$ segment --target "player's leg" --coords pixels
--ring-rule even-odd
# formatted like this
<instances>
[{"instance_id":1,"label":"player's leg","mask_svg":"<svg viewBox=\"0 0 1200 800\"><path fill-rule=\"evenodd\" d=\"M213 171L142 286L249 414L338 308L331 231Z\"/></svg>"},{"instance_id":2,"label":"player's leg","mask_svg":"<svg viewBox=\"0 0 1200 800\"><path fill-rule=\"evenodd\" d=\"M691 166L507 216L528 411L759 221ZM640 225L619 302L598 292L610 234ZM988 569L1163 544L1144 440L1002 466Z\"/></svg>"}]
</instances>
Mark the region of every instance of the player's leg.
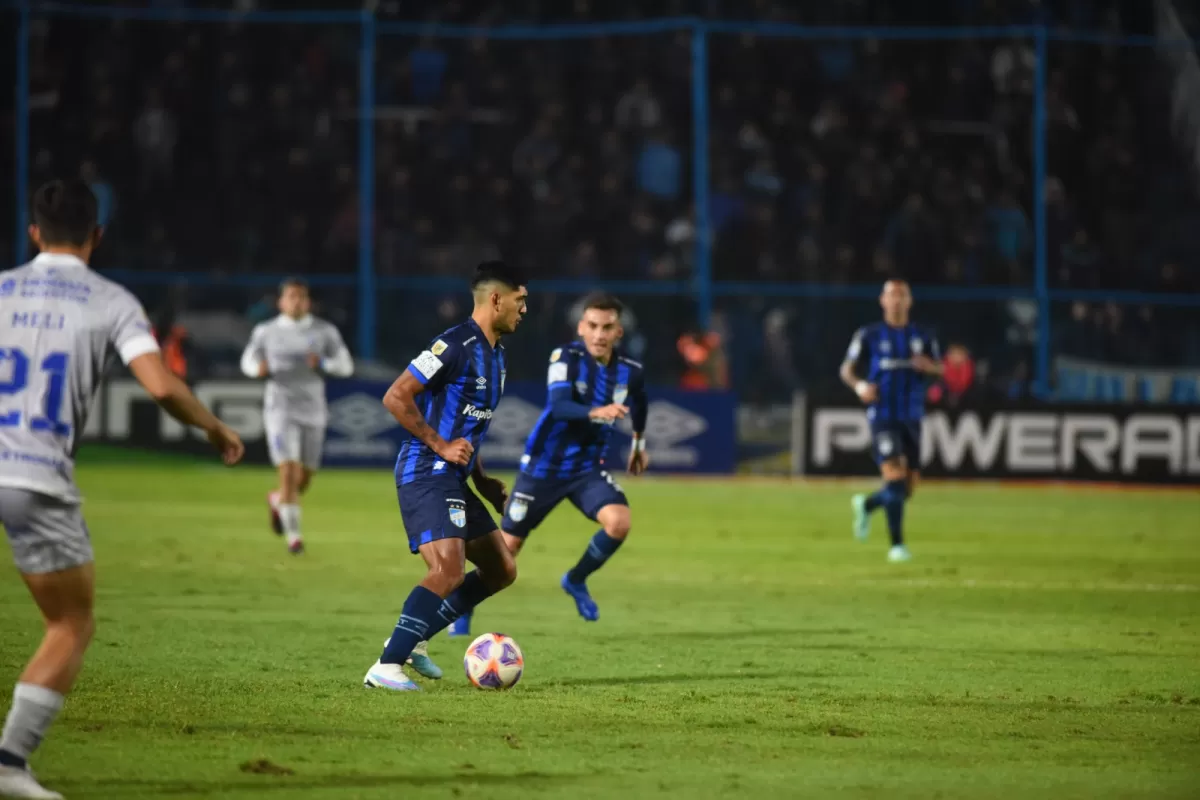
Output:
<instances>
[{"instance_id":1,"label":"player's leg","mask_svg":"<svg viewBox=\"0 0 1200 800\"><path fill-rule=\"evenodd\" d=\"M903 451L900 438L890 426L884 425L878 426L872 425L872 450L873 456L879 466L883 485L875 492L868 494L857 494L852 497L851 502L853 513L853 530L855 537L860 541L865 541L869 538L871 513L886 506L890 498L889 475L893 475L894 471L888 464L894 464Z\"/></svg>"},{"instance_id":2,"label":"player's leg","mask_svg":"<svg viewBox=\"0 0 1200 800\"><path fill-rule=\"evenodd\" d=\"M289 460L281 463L278 467L279 478L278 501L278 514L289 552L297 555L303 553L304 547L301 529L301 508L299 502L299 488L303 467L299 460Z\"/></svg>"},{"instance_id":3,"label":"player's leg","mask_svg":"<svg viewBox=\"0 0 1200 800\"><path fill-rule=\"evenodd\" d=\"M368 687L407 691L420 688L402 671L402 665L408 662L417 647L452 620L448 619L438 625L445 601L463 583L465 566L465 540L459 537L448 537L439 531L440 538L419 544L415 549L424 559L427 569L426 575L411 591L404 604L400 617L379 658L364 678L364 685Z\"/></svg>"},{"instance_id":4,"label":"player's leg","mask_svg":"<svg viewBox=\"0 0 1200 800\"><path fill-rule=\"evenodd\" d=\"M892 491L894 498L887 507L888 522L892 543L887 559L892 563L908 562L912 557L905 543L903 528L905 507L912 498L918 481L921 450L921 424L918 422L905 425L899 431L903 456L903 481L894 485Z\"/></svg>"},{"instance_id":5,"label":"player's leg","mask_svg":"<svg viewBox=\"0 0 1200 800\"><path fill-rule=\"evenodd\" d=\"M289 552L299 554L304 552L305 546L301 531L301 509L300 498L309 488L314 474L321 462L324 440L324 430L316 426L304 425L291 425L289 429L289 436L294 443L289 449L289 460L280 465L281 482L279 513L281 524L287 540Z\"/></svg>"},{"instance_id":6,"label":"player's leg","mask_svg":"<svg viewBox=\"0 0 1200 800\"><path fill-rule=\"evenodd\" d=\"M10 540L17 566L44 619L46 631L40 646L18 680L0 738L0 796L43 798L62 797L39 786L26 764L62 707L63 699L75 681L94 630L94 572L89 536L78 507L29 492L0 488L0 519Z\"/></svg>"},{"instance_id":7,"label":"player's leg","mask_svg":"<svg viewBox=\"0 0 1200 800\"><path fill-rule=\"evenodd\" d=\"M601 527L592 537L585 551L575 566L562 577L561 586L572 598L581 617L589 622L598 620L599 610L587 587L586 581L614 555L627 538L632 523L628 502L621 488L607 471L600 471L583 479L572 489L571 500L588 518L600 523Z\"/></svg>"},{"instance_id":8,"label":"player's leg","mask_svg":"<svg viewBox=\"0 0 1200 800\"><path fill-rule=\"evenodd\" d=\"M488 597L515 579L515 564L482 501L456 479L418 481L399 488L401 509L412 552L419 552L426 561L427 575L410 594L396 627L376 665L368 672L363 684L401 690L417 689L399 667L408 660L416 648ZM493 539L508 561L498 569L495 560L486 560L486 566L464 575L468 541ZM489 549L470 551L471 558L486 557Z\"/></svg>"},{"instance_id":9,"label":"player's leg","mask_svg":"<svg viewBox=\"0 0 1200 800\"><path fill-rule=\"evenodd\" d=\"M888 554L888 560L893 563L907 561L912 557L904 543L903 523L905 507L908 497L908 461L906 456L902 455L888 460L881 465L881 472L884 483L882 503L887 521L891 545Z\"/></svg>"},{"instance_id":10,"label":"player's leg","mask_svg":"<svg viewBox=\"0 0 1200 800\"><path fill-rule=\"evenodd\" d=\"M277 467L279 482L278 487L269 498L274 513L278 518L279 528L286 538L289 551L300 555L304 550L301 532L301 513L299 503L299 488L304 468L303 460L304 432L302 426L274 414L267 414L264 419L269 452L272 462Z\"/></svg>"},{"instance_id":11,"label":"player's leg","mask_svg":"<svg viewBox=\"0 0 1200 800\"><path fill-rule=\"evenodd\" d=\"M276 487L268 492L267 501L269 512L270 527L275 534L281 536L285 533L279 511L283 482L281 466L287 459L287 444L283 421L278 414L264 412L264 429L268 452L271 463L277 470L278 478Z\"/></svg>"},{"instance_id":12,"label":"player's leg","mask_svg":"<svg viewBox=\"0 0 1200 800\"><path fill-rule=\"evenodd\" d=\"M325 437L325 430L321 427L310 425L300 426L300 468L296 477L296 488L297 498L304 496L311 486L314 477L322 462Z\"/></svg>"},{"instance_id":13,"label":"player's leg","mask_svg":"<svg viewBox=\"0 0 1200 800\"><path fill-rule=\"evenodd\" d=\"M910 467L907 473L907 498L910 502L915 495L916 490L920 482L920 470Z\"/></svg>"},{"instance_id":14,"label":"player's leg","mask_svg":"<svg viewBox=\"0 0 1200 800\"><path fill-rule=\"evenodd\" d=\"M563 488L521 473L517 476L500 526L501 536L507 550L515 557L521 550L527 537L566 496ZM448 631L448 635L462 637L470 635L471 613L467 613L454 620Z\"/></svg>"}]
</instances>

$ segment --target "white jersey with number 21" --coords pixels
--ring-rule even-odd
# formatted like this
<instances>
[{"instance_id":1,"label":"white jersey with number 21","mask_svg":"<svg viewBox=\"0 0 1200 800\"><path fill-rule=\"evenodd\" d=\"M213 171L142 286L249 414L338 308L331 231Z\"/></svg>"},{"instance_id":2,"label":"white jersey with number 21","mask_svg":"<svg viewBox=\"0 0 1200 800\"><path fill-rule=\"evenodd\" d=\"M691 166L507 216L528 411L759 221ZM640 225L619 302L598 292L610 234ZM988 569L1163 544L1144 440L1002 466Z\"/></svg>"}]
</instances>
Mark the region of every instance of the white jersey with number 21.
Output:
<instances>
[{"instance_id":1,"label":"white jersey with number 21","mask_svg":"<svg viewBox=\"0 0 1200 800\"><path fill-rule=\"evenodd\" d=\"M139 356L159 350L142 305L128 290L90 270L81 260L70 255L42 254L24 266L0 272L0 487L26 489L76 503L81 499L74 480L74 456L105 369L115 353L126 364Z\"/></svg>"}]
</instances>

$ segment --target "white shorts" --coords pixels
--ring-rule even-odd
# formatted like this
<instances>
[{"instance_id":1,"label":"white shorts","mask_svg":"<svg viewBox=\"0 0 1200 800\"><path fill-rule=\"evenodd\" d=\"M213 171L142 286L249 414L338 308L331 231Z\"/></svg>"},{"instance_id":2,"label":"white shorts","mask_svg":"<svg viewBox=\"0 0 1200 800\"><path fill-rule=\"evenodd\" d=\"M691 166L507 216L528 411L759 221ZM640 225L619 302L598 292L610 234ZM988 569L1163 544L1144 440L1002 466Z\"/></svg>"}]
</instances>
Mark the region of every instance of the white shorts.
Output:
<instances>
[{"instance_id":1,"label":"white shorts","mask_svg":"<svg viewBox=\"0 0 1200 800\"><path fill-rule=\"evenodd\" d=\"M268 414L264 419L264 425L270 458L274 466L287 462L297 462L313 472L321 465L325 431L323 427L298 423L284 418L275 418Z\"/></svg>"},{"instance_id":2,"label":"white shorts","mask_svg":"<svg viewBox=\"0 0 1200 800\"><path fill-rule=\"evenodd\" d=\"M0 487L0 519L11 545L15 562L19 571L25 574L39 574L60 571L85 565L93 561L93 551L88 530L79 506L57 498L24 489Z\"/></svg>"}]
</instances>

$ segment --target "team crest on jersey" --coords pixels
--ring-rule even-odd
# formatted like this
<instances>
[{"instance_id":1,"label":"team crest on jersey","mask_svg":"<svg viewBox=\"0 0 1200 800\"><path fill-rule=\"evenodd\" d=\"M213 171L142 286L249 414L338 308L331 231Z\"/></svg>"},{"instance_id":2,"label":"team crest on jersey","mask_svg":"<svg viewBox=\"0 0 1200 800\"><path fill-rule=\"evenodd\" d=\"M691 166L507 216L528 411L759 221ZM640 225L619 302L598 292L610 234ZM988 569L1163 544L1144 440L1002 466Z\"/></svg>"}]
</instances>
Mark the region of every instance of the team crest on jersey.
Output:
<instances>
[{"instance_id":1,"label":"team crest on jersey","mask_svg":"<svg viewBox=\"0 0 1200 800\"><path fill-rule=\"evenodd\" d=\"M575 383L575 387L576 391L580 394L587 394L588 384L586 381L580 380Z\"/></svg>"},{"instance_id":2,"label":"team crest on jersey","mask_svg":"<svg viewBox=\"0 0 1200 800\"><path fill-rule=\"evenodd\" d=\"M890 353L891 349L889 341L885 340L880 342L879 348L881 353Z\"/></svg>"},{"instance_id":3,"label":"team crest on jersey","mask_svg":"<svg viewBox=\"0 0 1200 800\"><path fill-rule=\"evenodd\" d=\"M448 345L444 341L439 339L431 346L430 351L434 356L439 355L447 349Z\"/></svg>"},{"instance_id":4,"label":"team crest on jersey","mask_svg":"<svg viewBox=\"0 0 1200 800\"><path fill-rule=\"evenodd\" d=\"M911 340L910 345L913 354L918 355L922 353L923 347L923 342L919 338L915 338Z\"/></svg>"},{"instance_id":5,"label":"team crest on jersey","mask_svg":"<svg viewBox=\"0 0 1200 800\"><path fill-rule=\"evenodd\" d=\"M613 403L618 404L624 404L624 403L628 396L628 389L626 385L617 385L613 392Z\"/></svg>"},{"instance_id":6,"label":"team crest on jersey","mask_svg":"<svg viewBox=\"0 0 1200 800\"><path fill-rule=\"evenodd\" d=\"M514 498L510 503L508 513L511 520L515 522L520 522L525 519L528 509L528 503L524 500Z\"/></svg>"}]
</instances>

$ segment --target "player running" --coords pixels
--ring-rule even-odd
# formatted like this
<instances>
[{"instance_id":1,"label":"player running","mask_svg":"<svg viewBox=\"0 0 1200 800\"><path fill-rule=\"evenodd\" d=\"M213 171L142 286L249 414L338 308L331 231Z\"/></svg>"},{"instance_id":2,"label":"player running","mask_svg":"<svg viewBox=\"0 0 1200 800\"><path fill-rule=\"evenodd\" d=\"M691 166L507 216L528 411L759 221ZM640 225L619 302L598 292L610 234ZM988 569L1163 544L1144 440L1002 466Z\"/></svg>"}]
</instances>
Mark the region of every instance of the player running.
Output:
<instances>
[{"instance_id":1,"label":"player running","mask_svg":"<svg viewBox=\"0 0 1200 800\"><path fill-rule=\"evenodd\" d=\"M363 685L405 692L420 688L401 669L418 645L516 579L516 565L501 533L480 498L466 485L470 475L479 494L501 512L508 497L502 481L485 475L478 451L503 392L506 374L504 350L500 338L515 331L526 311L525 279L503 262L485 262L477 267L471 284L475 306L471 319L443 333L413 361L387 392L383 404L412 436L400 449L395 469L400 508L411 551L422 555L429 572L408 596L398 622L378 661L367 671ZM477 568L464 575L467 559Z\"/></svg>"},{"instance_id":2,"label":"player running","mask_svg":"<svg viewBox=\"0 0 1200 800\"><path fill-rule=\"evenodd\" d=\"M96 392L111 356L116 353L160 406L183 423L201 428L227 464L235 464L244 454L239 435L218 420L164 364L142 306L127 290L91 271L86 265L100 238L95 197L82 181L55 181L42 186L34 195L30 234L40 253L30 264L0 274L0 448L0 516L18 568L43 617L46 629L42 643L18 680L0 739L0 797L62 798L40 786L26 764L58 713L78 674L95 626L93 553L88 530L80 511L81 497L74 480L74 456Z\"/></svg>"},{"instance_id":3,"label":"player running","mask_svg":"<svg viewBox=\"0 0 1200 800\"><path fill-rule=\"evenodd\" d=\"M285 535L289 552L300 555L304 550L299 499L310 486L313 475L320 465L328 414L325 395L324 377L349 377L355 369L352 358L335 325L312 316L310 294L306 282L291 277L280 284L279 316L255 326L241 360L241 368L246 377L267 379L264 401L264 424L270 456L279 473L279 486L267 496L272 528L277 535Z\"/></svg>"},{"instance_id":4,"label":"player running","mask_svg":"<svg viewBox=\"0 0 1200 800\"><path fill-rule=\"evenodd\" d=\"M630 530L630 510L625 495L606 467L615 423L629 414L632 422L633 438L627 466L630 473L639 476L648 466L644 434L648 409L642 364L622 356L616 348L623 334L620 317L624 305L614 296L597 292L585 298L576 341L551 352L547 378L548 390L547 405L527 441L521 467L501 524L507 546L516 555L531 532L562 502L567 499L589 519L601 524L578 563L561 580L562 589L571 596L583 620L598 621L599 610L585 583L623 544ZM455 620L449 635L469 635L470 614Z\"/></svg>"},{"instance_id":5,"label":"player running","mask_svg":"<svg viewBox=\"0 0 1200 800\"><path fill-rule=\"evenodd\" d=\"M866 406L872 434L874 456L880 468L884 486L871 495L857 494L852 499L855 536L862 542L869 537L871 511L884 507L891 539L888 560L892 563L910 561L911 555L904 543L903 524L904 504L913 496L919 476L921 432L927 376L941 375L943 367L938 342L930 332L910 322L909 314L913 301L909 284L902 280L889 280L884 285L880 299L884 320L861 328L853 336L840 372L841 380L854 391ZM865 378L859 378L860 369L865 370Z\"/></svg>"}]
</instances>

